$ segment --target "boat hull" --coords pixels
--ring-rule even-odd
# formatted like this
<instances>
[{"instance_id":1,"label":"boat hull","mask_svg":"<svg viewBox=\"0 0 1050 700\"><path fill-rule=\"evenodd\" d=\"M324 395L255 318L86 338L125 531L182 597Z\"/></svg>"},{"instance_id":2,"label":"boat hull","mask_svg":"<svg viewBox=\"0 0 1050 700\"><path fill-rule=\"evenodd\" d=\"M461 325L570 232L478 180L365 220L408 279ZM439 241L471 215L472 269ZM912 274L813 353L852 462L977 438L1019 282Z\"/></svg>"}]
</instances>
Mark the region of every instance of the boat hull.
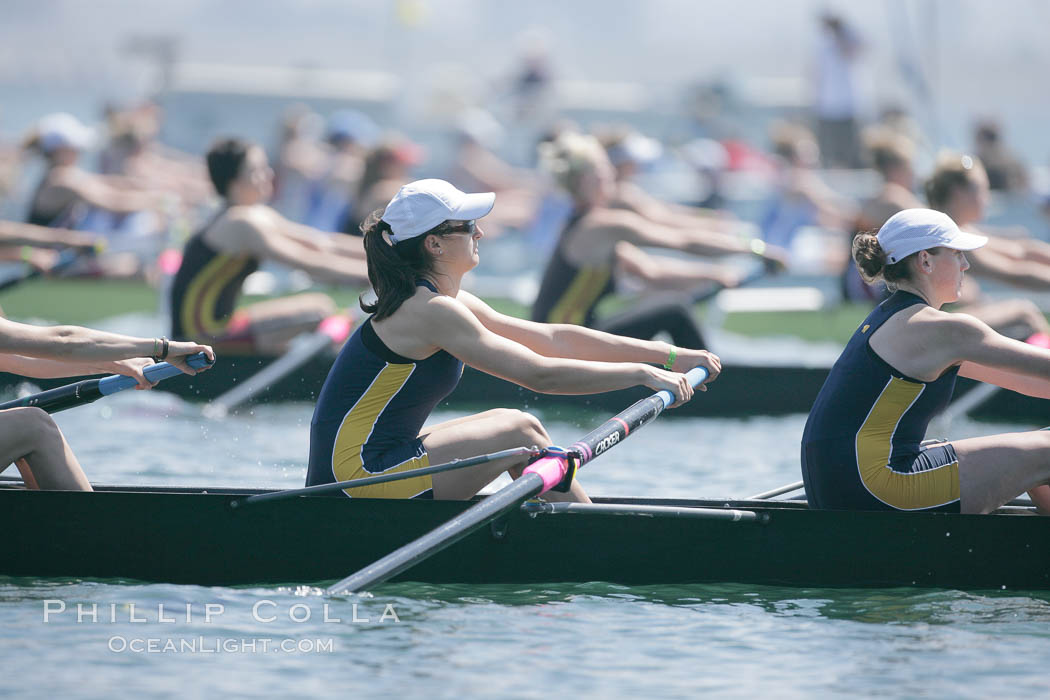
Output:
<instances>
[{"instance_id":1,"label":"boat hull","mask_svg":"<svg viewBox=\"0 0 1050 700\"><path fill-rule=\"evenodd\" d=\"M525 583L605 581L633 585L729 582L787 586L874 587L908 586L976 589L1050 590L1050 566L1042 555L1050 546L1050 521L1027 515L972 516L943 514L810 511L804 505L763 501L734 502L639 499L598 499L605 505L633 504L651 512L631 515L587 512L531 515L517 509L401 575L396 579L436 583ZM90 493L26 491L0 488L0 523L7 532L18 532L19 545L0 558L0 575L123 579L207 585L320 583L340 579L444 522L470 505L462 502L320 498L297 498L238 508L229 505L242 492L112 489ZM757 515L746 521L697 516L703 508L724 510L727 506Z\"/></svg>"}]
</instances>

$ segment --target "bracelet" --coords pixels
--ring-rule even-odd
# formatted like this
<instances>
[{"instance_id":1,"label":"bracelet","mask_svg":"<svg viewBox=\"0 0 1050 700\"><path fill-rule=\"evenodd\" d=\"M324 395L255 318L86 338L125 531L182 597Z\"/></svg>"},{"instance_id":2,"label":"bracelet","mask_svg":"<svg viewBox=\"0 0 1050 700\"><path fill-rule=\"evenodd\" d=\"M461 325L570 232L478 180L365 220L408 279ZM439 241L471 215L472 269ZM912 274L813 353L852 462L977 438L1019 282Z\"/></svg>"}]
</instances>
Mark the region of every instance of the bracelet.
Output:
<instances>
[{"instance_id":1,"label":"bracelet","mask_svg":"<svg viewBox=\"0 0 1050 700\"><path fill-rule=\"evenodd\" d=\"M168 357L169 349L169 339L162 336L160 339L162 346L160 357L160 360L164 361Z\"/></svg>"},{"instance_id":2,"label":"bracelet","mask_svg":"<svg viewBox=\"0 0 1050 700\"><path fill-rule=\"evenodd\" d=\"M675 346L671 346L667 360L662 367L670 372L672 370L677 357L677 351Z\"/></svg>"},{"instance_id":3,"label":"bracelet","mask_svg":"<svg viewBox=\"0 0 1050 700\"><path fill-rule=\"evenodd\" d=\"M160 338L154 338L153 343L153 350L150 356L156 361L159 355L160 342Z\"/></svg>"}]
</instances>

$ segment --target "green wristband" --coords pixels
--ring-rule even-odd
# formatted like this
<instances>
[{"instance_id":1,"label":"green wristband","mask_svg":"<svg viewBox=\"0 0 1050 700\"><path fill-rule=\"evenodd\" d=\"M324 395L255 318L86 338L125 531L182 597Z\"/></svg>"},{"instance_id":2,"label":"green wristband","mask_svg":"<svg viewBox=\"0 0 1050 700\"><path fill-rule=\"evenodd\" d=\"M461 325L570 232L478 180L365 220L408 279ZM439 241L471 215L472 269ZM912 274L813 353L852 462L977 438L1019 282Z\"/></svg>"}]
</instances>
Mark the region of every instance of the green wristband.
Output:
<instances>
[{"instance_id":1,"label":"green wristband","mask_svg":"<svg viewBox=\"0 0 1050 700\"><path fill-rule=\"evenodd\" d=\"M665 370L672 371L677 355L677 351L675 347L671 346L667 360L663 366Z\"/></svg>"}]
</instances>

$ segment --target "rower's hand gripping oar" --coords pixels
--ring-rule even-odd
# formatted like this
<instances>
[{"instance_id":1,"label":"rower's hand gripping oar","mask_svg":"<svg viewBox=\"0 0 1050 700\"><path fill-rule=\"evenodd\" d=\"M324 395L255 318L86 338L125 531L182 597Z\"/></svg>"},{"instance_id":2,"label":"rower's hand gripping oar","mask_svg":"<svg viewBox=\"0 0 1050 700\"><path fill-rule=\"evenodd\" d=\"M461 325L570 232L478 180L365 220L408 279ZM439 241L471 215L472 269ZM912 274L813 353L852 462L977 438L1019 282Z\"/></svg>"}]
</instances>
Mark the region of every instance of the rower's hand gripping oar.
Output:
<instances>
[{"instance_id":1,"label":"rower's hand gripping oar","mask_svg":"<svg viewBox=\"0 0 1050 700\"><path fill-rule=\"evenodd\" d=\"M135 387L139 384L134 378L122 375L112 375L106 377L84 380L0 404L0 410L25 407L36 407L52 413L92 402L104 396ZM155 383L184 373L178 367L166 362L160 362L143 368L143 374L150 383ZM195 369L203 369L213 364L202 351L186 358L186 364Z\"/></svg>"},{"instance_id":2,"label":"rower's hand gripping oar","mask_svg":"<svg viewBox=\"0 0 1050 700\"><path fill-rule=\"evenodd\" d=\"M353 324L349 316L337 315L324 319L318 326L316 331L298 336L292 340L287 351L243 382L206 404L202 411L207 418L222 418L233 408L272 386L310 360L333 346L345 341L349 334Z\"/></svg>"},{"instance_id":3,"label":"rower's hand gripping oar","mask_svg":"<svg viewBox=\"0 0 1050 700\"><path fill-rule=\"evenodd\" d=\"M355 592L370 588L395 576L419 562L444 549L532 497L570 482L575 470L621 442L630 434L654 419L676 400L670 391L663 390L635 403L574 443L567 452L548 448L548 454L526 467L521 477L494 494L487 497L437 528L328 588L327 593ZM709 374L706 368L696 367L685 374L692 387L700 386Z\"/></svg>"}]
</instances>

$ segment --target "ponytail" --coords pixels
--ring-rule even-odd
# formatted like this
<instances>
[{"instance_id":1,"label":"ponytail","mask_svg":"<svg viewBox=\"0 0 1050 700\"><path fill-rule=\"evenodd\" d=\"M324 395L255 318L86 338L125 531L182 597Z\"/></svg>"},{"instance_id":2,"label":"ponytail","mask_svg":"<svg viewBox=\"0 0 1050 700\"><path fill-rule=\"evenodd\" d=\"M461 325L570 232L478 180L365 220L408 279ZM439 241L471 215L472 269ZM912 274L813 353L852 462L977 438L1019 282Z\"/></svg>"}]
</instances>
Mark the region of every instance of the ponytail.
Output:
<instances>
[{"instance_id":1,"label":"ponytail","mask_svg":"<svg viewBox=\"0 0 1050 700\"><path fill-rule=\"evenodd\" d=\"M895 289L897 282L909 279L911 274L906 262L915 254L908 256L894 264L887 264L887 257L874 232L860 232L854 237L852 247L852 256L863 279L869 284L873 284L879 281L884 281L891 290Z\"/></svg>"},{"instance_id":2,"label":"ponytail","mask_svg":"<svg viewBox=\"0 0 1050 700\"><path fill-rule=\"evenodd\" d=\"M416 280L433 272L433 260L423 247L427 235L442 235L447 224L443 223L431 231L391 245L389 236L392 232L389 224L381 219L384 210L378 209L367 216L361 227L370 283L376 298L373 303L366 303L363 294L359 299L360 306L366 313L373 314L376 321L389 317L409 298L415 293Z\"/></svg>"}]
</instances>

